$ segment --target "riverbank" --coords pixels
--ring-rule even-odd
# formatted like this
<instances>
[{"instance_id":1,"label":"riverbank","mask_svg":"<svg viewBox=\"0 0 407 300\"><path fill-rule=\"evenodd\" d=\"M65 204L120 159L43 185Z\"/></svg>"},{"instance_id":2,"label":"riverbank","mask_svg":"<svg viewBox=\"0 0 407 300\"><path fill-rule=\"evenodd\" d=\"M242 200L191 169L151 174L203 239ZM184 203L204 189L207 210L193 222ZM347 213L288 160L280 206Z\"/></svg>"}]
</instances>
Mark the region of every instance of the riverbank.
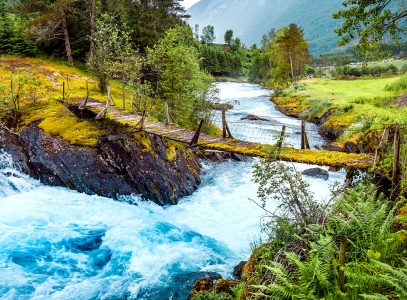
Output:
<instances>
[{"instance_id":1,"label":"riverbank","mask_svg":"<svg viewBox=\"0 0 407 300\"><path fill-rule=\"evenodd\" d=\"M407 82L407 76L398 76L391 78L344 80L337 80L316 78L304 80L283 91L280 95L273 96L272 100L280 111L288 115L305 119L319 124L321 133L333 141L331 145L342 151L348 151L347 142L363 145L366 152L376 150L373 141L368 143L365 138L367 134L383 130L387 126L397 124L403 127L407 126L407 107L398 101L407 91L404 82Z\"/></svg>"}]
</instances>

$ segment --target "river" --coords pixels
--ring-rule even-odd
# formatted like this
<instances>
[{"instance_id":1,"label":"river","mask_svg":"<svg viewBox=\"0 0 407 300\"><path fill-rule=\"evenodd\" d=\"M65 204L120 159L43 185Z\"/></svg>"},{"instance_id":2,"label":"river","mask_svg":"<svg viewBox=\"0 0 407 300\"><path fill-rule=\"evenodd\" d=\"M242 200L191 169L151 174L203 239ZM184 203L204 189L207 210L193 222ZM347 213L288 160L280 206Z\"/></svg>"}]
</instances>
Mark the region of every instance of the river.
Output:
<instances>
[{"instance_id":1,"label":"river","mask_svg":"<svg viewBox=\"0 0 407 300\"><path fill-rule=\"evenodd\" d=\"M261 239L260 232L260 218L263 214L262 210L248 199L256 199L256 186L252 181L252 170L253 160L218 164L203 162L204 171L202 184L194 194L181 200L178 206L159 207L155 204L141 201L136 197L125 197L120 201L82 194L63 188L46 186L16 170L8 155L3 153L0 157L0 299L186 299L192 282L203 272L215 272L230 278L233 266L250 256L252 242ZM280 114L269 100L270 91L255 85L238 83L219 83L221 101L234 101L234 107L228 114L232 132L239 138L261 142L274 141L282 124L287 124L292 133L286 143L298 147L300 122ZM307 178L316 197L322 201L329 198L329 185L338 181L343 181L344 173L330 173L329 181ZM315 125L310 124L307 128L311 131L310 138L311 146L321 146L325 141L315 132ZM267 118L272 122L256 121L241 121L241 116L254 114ZM310 166L295 164L298 169L305 169ZM278 202L269 204L271 208L277 206Z\"/></svg>"}]
</instances>

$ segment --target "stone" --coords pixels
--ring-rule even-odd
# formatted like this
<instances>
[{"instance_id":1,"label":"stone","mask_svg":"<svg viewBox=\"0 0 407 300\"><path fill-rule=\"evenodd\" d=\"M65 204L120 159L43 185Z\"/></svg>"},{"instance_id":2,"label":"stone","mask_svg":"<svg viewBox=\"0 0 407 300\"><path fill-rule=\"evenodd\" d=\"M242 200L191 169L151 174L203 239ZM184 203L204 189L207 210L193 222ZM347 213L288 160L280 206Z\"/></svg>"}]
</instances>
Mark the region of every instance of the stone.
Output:
<instances>
[{"instance_id":1,"label":"stone","mask_svg":"<svg viewBox=\"0 0 407 300\"><path fill-rule=\"evenodd\" d=\"M235 279L236 279L240 280L242 277L245 264L246 266L247 261L241 261L239 264L234 267L233 276L234 274Z\"/></svg>"},{"instance_id":2,"label":"stone","mask_svg":"<svg viewBox=\"0 0 407 300\"><path fill-rule=\"evenodd\" d=\"M241 120L245 120L258 121L271 121L268 119L264 118L254 115L248 115L246 116L241 118Z\"/></svg>"},{"instance_id":3,"label":"stone","mask_svg":"<svg viewBox=\"0 0 407 300\"><path fill-rule=\"evenodd\" d=\"M330 179L329 178L329 172L321 168L312 168L305 170L301 173L306 176L318 178L326 180Z\"/></svg>"},{"instance_id":4,"label":"stone","mask_svg":"<svg viewBox=\"0 0 407 300\"><path fill-rule=\"evenodd\" d=\"M190 291L189 298L187 299L192 299L193 297L204 294L209 292L214 291L217 281L221 279L222 278L219 274L215 273L209 273L205 274L200 278L196 280L192 287Z\"/></svg>"}]
</instances>

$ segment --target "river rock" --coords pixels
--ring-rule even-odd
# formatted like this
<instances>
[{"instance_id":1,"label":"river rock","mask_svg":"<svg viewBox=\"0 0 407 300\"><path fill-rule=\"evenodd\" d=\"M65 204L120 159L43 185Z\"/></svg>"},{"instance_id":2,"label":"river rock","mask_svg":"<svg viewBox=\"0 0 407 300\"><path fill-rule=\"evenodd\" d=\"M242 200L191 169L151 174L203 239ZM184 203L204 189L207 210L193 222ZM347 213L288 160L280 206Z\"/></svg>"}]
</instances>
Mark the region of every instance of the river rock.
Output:
<instances>
[{"instance_id":1,"label":"river rock","mask_svg":"<svg viewBox=\"0 0 407 300\"><path fill-rule=\"evenodd\" d=\"M326 180L330 179L329 178L329 172L321 168L312 168L305 170L301 173L306 176L318 178Z\"/></svg>"},{"instance_id":2,"label":"river rock","mask_svg":"<svg viewBox=\"0 0 407 300\"><path fill-rule=\"evenodd\" d=\"M34 123L16 134L5 128L0 129L0 148L11 155L14 162L20 170L45 184L67 187L88 194L95 194L116 199L122 195L128 195L137 194L160 205L176 204L179 198L189 195L195 191L200 182L200 167L196 157L186 149L176 149L177 154L175 160L170 162L165 158L166 144L162 138L155 136L147 136L151 141L152 152L146 152L134 139L123 139L115 140L101 139L98 147L83 147L71 145L61 138L49 135Z\"/></svg>"},{"instance_id":3,"label":"river rock","mask_svg":"<svg viewBox=\"0 0 407 300\"><path fill-rule=\"evenodd\" d=\"M190 291L189 298L187 299L191 299L196 296L202 294L215 290L214 289L218 280L222 278L219 274L215 273L206 273L200 278L196 280L192 287Z\"/></svg>"},{"instance_id":4,"label":"river rock","mask_svg":"<svg viewBox=\"0 0 407 300\"><path fill-rule=\"evenodd\" d=\"M258 121L271 121L268 119L264 118L254 115L248 115L246 116L241 118L241 120L245 120Z\"/></svg>"},{"instance_id":5,"label":"river rock","mask_svg":"<svg viewBox=\"0 0 407 300\"><path fill-rule=\"evenodd\" d=\"M246 266L247 261L241 261L239 264L234 267L233 276L234 274L235 279L236 279L240 280L242 276L244 268L245 264Z\"/></svg>"}]
</instances>

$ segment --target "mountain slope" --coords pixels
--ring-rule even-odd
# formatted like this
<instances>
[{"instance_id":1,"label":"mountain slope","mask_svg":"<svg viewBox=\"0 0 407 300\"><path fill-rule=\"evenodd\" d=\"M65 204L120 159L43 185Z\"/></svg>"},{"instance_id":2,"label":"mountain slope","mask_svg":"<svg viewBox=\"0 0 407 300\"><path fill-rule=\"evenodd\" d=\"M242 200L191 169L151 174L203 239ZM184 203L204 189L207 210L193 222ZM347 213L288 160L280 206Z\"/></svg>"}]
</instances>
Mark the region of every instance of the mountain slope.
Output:
<instances>
[{"instance_id":1,"label":"mountain slope","mask_svg":"<svg viewBox=\"0 0 407 300\"><path fill-rule=\"evenodd\" d=\"M199 24L201 28L207 25L214 25L218 42L222 42L224 33L228 29L234 29L235 35L241 37L244 43L249 46L255 43L259 44L263 35L273 28L278 28L292 23L296 23L304 29L306 37L310 42L310 49L312 54L317 54L327 52L333 50L336 46L336 42L337 38L334 32L334 28L338 27L338 21L332 19L332 13L338 10L341 6L342 0L322 0L320 1L312 0L234 0L202 0L189 9L188 12L191 16L189 22L191 26Z\"/></svg>"}]
</instances>

